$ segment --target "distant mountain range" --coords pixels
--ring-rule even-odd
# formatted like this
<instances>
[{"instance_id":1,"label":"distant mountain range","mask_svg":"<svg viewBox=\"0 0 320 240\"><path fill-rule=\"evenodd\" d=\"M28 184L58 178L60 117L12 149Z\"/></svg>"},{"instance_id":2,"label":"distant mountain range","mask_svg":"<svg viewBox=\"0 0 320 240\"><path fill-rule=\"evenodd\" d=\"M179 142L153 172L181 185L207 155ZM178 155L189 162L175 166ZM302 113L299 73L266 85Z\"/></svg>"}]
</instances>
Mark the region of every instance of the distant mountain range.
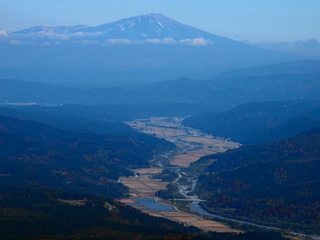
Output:
<instances>
[{"instance_id":1,"label":"distant mountain range","mask_svg":"<svg viewBox=\"0 0 320 240\"><path fill-rule=\"evenodd\" d=\"M123 86L111 87L104 87L88 89L81 89L73 87L65 87L18 80L6 79L0 79L0 103L5 104L33 103L36 104L83 104L87 105L108 104L146 104L148 109L162 109L156 104L171 104L170 111L181 116L185 116L207 110L221 111L233 108L241 104L250 102L295 100L300 98L315 99L319 99L320 93L320 61L297 61L265 66L257 68L251 68L235 71L227 72L205 80L196 80L188 78L179 78L175 80L162 81L146 84L127 87ZM184 109L176 106L180 104L184 104ZM175 107L176 111L171 111ZM165 110L161 112L165 115ZM126 112L131 111L128 108Z\"/></svg>"},{"instance_id":2,"label":"distant mountain range","mask_svg":"<svg viewBox=\"0 0 320 240\"><path fill-rule=\"evenodd\" d=\"M63 83L69 85L82 84L103 85L122 82L146 82L170 79L184 76L197 78L211 76L215 73L236 68L240 68L300 59L301 57L263 49L209 33L181 23L160 14L151 14L128 18L94 27L84 25L47 27L43 26L38 26L11 33L1 34L0 39L0 78L17 78L42 82Z\"/></svg>"}]
</instances>

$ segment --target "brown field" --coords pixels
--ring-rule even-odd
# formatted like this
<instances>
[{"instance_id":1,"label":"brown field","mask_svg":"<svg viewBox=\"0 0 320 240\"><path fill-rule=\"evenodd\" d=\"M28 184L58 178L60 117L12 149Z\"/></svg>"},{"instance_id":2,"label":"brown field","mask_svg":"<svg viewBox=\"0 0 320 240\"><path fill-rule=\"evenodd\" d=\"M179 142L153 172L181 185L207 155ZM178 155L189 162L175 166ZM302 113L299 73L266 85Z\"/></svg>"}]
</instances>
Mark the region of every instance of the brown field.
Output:
<instances>
[{"instance_id":1,"label":"brown field","mask_svg":"<svg viewBox=\"0 0 320 240\"><path fill-rule=\"evenodd\" d=\"M206 231L229 232L240 232L237 230L232 229L228 226L214 221L204 220L197 216L190 214L178 211L172 212L155 212L151 211L143 206L134 206L144 212L153 216L159 217L163 217L175 221L177 221L189 226L193 226L197 227ZM136 197L147 196L154 197L155 192L160 189L165 189L165 186L169 183L159 182L155 182L153 179L147 178L128 177L130 178L123 178L121 181L123 184L129 187L131 197ZM127 199L122 199L121 202L128 205L138 203L134 199L131 198ZM137 171L146 172L142 169Z\"/></svg>"},{"instance_id":2,"label":"brown field","mask_svg":"<svg viewBox=\"0 0 320 240\"><path fill-rule=\"evenodd\" d=\"M242 231L232 229L226 225L223 224L215 221L207 220L201 220L203 221L198 221L191 224L193 226L197 227L206 231L224 232L233 232L238 233Z\"/></svg>"},{"instance_id":3,"label":"brown field","mask_svg":"<svg viewBox=\"0 0 320 240\"><path fill-rule=\"evenodd\" d=\"M170 212L154 212L150 210L143 206L135 205L135 208L139 209L145 213L157 217L161 217L165 218L182 223L187 226L192 226L197 227L206 231L227 232L240 232L239 230L235 230L224 224L214 221L209 220L205 220L200 217L191 214L178 211ZM121 202L125 204L137 204L134 199L122 199Z\"/></svg>"},{"instance_id":4,"label":"brown field","mask_svg":"<svg viewBox=\"0 0 320 240\"><path fill-rule=\"evenodd\" d=\"M194 144L200 144L202 147L199 149L187 152L176 156L172 159L171 164L183 167L188 167L192 163L196 161L200 158L206 155L214 154L218 152L223 152L231 148L238 146L238 143L222 140L224 139L217 139L210 135L197 133L188 134L187 128L181 126L181 119L176 119L169 121L165 121L169 118L159 117L147 119L141 119L134 122L129 122L128 124L133 127L143 132L156 134L156 136L160 138L164 138L169 141L174 141L175 144L181 149L185 148L185 143ZM174 137L180 137L180 140L173 140ZM146 171L140 173L150 173Z\"/></svg>"},{"instance_id":5,"label":"brown field","mask_svg":"<svg viewBox=\"0 0 320 240\"><path fill-rule=\"evenodd\" d=\"M175 221L182 223L188 226L192 226L197 227L206 231L227 232L239 232L239 230L232 229L228 226L215 221L208 220L204 220L201 218L197 216L177 211L178 212L155 212L151 211L143 206L136 206L134 207L144 212L153 216L158 217L162 217ZM142 191L144 196L145 195L151 196L154 194L152 190L141 191L139 188L134 190L139 192L141 193L132 195L132 197L141 197L142 193ZM137 203L132 199L122 199L121 202L128 205Z\"/></svg>"},{"instance_id":6,"label":"brown field","mask_svg":"<svg viewBox=\"0 0 320 240\"><path fill-rule=\"evenodd\" d=\"M178 155L174 157L170 163L173 165L175 165L183 167L188 167L191 163L195 162L205 155L209 155L218 152L213 149L205 148L207 149L200 149L192 151L186 152L188 153Z\"/></svg>"},{"instance_id":7,"label":"brown field","mask_svg":"<svg viewBox=\"0 0 320 240\"><path fill-rule=\"evenodd\" d=\"M153 197L154 195L158 190L165 189L168 184L168 182L163 182L155 181L150 178L146 178L130 177L128 178L124 178L120 181L126 186L129 187L129 193L132 194L141 195L145 195Z\"/></svg>"},{"instance_id":8,"label":"brown field","mask_svg":"<svg viewBox=\"0 0 320 240\"><path fill-rule=\"evenodd\" d=\"M136 202L132 199L128 198L124 199L122 199L119 201L125 204L133 204Z\"/></svg>"},{"instance_id":9,"label":"brown field","mask_svg":"<svg viewBox=\"0 0 320 240\"><path fill-rule=\"evenodd\" d=\"M205 146L223 147L224 149L225 147L232 148L238 146L239 144L235 142L227 141L220 139L213 138L213 137L209 135L206 135L197 137L192 136L190 137L186 137L182 140L189 142L192 142L199 143Z\"/></svg>"},{"instance_id":10,"label":"brown field","mask_svg":"<svg viewBox=\"0 0 320 240\"><path fill-rule=\"evenodd\" d=\"M186 215L186 213L176 211L174 212L168 212L162 213L160 214L164 214L168 217L185 217Z\"/></svg>"},{"instance_id":11,"label":"brown field","mask_svg":"<svg viewBox=\"0 0 320 240\"><path fill-rule=\"evenodd\" d=\"M191 137L186 137L182 140L189 142L192 142L199 143L203 145L208 146L212 145L217 141L219 140L214 139L212 136L208 137L210 136L205 136L201 137L189 136Z\"/></svg>"},{"instance_id":12,"label":"brown field","mask_svg":"<svg viewBox=\"0 0 320 240\"><path fill-rule=\"evenodd\" d=\"M283 237L288 238L292 240L307 240L307 239L301 236L288 235L284 235Z\"/></svg>"},{"instance_id":13,"label":"brown field","mask_svg":"<svg viewBox=\"0 0 320 240\"><path fill-rule=\"evenodd\" d=\"M140 169L135 169L134 171L135 173L146 174L156 174L161 173L163 169L161 168L142 168Z\"/></svg>"},{"instance_id":14,"label":"brown field","mask_svg":"<svg viewBox=\"0 0 320 240\"><path fill-rule=\"evenodd\" d=\"M186 131L181 129L176 128L172 128L165 126L157 125L159 126L149 126L151 125L146 126L144 123L143 125L140 123L126 123L139 131L149 134L156 134L157 137L162 138L169 138L177 136L182 136L186 135Z\"/></svg>"},{"instance_id":15,"label":"brown field","mask_svg":"<svg viewBox=\"0 0 320 240\"><path fill-rule=\"evenodd\" d=\"M179 129L171 129L160 127L152 127L153 132L155 133L157 137L162 138L170 138L178 136L182 136L186 135L186 131Z\"/></svg>"},{"instance_id":16,"label":"brown field","mask_svg":"<svg viewBox=\"0 0 320 240\"><path fill-rule=\"evenodd\" d=\"M155 125L170 127L174 127L179 126L180 123L182 119L180 119L176 118L176 121L172 121L172 120L167 121L165 120L170 118L167 117L150 117L152 118L148 119L148 122Z\"/></svg>"},{"instance_id":17,"label":"brown field","mask_svg":"<svg viewBox=\"0 0 320 240\"><path fill-rule=\"evenodd\" d=\"M202 220L194 216L189 216L185 215L187 216L175 217L177 216L169 217L172 219L179 222L183 223L187 225L193 225L193 223L200 221ZM164 215L165 217L165 214Z\"/></svg>"}]
</instances>

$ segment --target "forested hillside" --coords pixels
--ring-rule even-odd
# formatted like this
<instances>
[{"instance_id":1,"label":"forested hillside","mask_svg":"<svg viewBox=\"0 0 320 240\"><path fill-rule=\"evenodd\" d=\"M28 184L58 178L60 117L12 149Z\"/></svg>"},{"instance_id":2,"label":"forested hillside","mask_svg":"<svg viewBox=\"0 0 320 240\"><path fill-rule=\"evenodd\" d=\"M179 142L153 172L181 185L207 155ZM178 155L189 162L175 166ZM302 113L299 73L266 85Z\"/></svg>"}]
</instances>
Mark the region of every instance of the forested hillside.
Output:
<instances>
[{"instance_id":1,"label":"forested hillside","mask_svg":"<svg viewBox=\"0 0 320 240\"><path fill-rule=\"evenodd\" d=\"M126 190L124 187L116 183L117 179L122 176L130 175L128 168L141 167L148 167L148 162L154 155L163 151L175 148L171 143L158 139L154 137L141 134L126 136L109 136L103 135L87 134L63 130L45 125L40 123L0 116L0 154L1 183L1 187L14 186L27 186L42 185L56 188L73 190L96 193L112 197L118 197L124 194Z\"/></svg>"},{"instance_id":2,"label":"forested hillside","mask_svg":"<svg viewBox=\"0 0 320 240\"><path fill-rule=\"evenodd\" d=\"M175 239L206 240L212 239L221 240L286 240L280 234L271 232L265 233L252 232L239 234L231 233L203 233L198 229L191 227L186 227L178 223L162 218L158 218L145 214L138 210L119 203L113 200L95 196L77 193L71 193L42 188L31 189L27 188L21 189L15 188L0 189L0 233L1 239L19 240L56 239L67 240L72 239L89 240L103 240L107 239L120 240L142 239L153 240L177 240Z\"/></svg>"},{"instance_id":3,"label":"forested hillside","mask_svg":"<svg viewBox=\"0 0 320 240\"><path fill-rule=\"evenodd\" d=\"M206 198L205 207L211 211L218 212L224 215L254 220L261 223L315 233L319 232L320 228L319 221L320 223L320 195L318 190L320 187L320 179L319 175L320 163L320 128L318 127L292 138L272 143L261 145L244 146L226 153L213 155L204 158L199 162L205 162L213 158L214 161L200 177L197 186L197 191L202 197Z\"/></svg>"},{"instance_id":4,"label":"forested hillside","mask_svg":"<svg viewBox=\"0 0 320 240\"><path fill-rule=\"evenodd\" d=\"M278 140L285 138L290 137L308 130L320 124L320 103L317 101L313 101L300 99L301 100L291 101L256 102L243 104L231 110L220 112L208 112L193 116L184 120L183 124L190 126L220 137L230 138L243 144L250 144L263 143Z\"/></svg>"}]
</instances>

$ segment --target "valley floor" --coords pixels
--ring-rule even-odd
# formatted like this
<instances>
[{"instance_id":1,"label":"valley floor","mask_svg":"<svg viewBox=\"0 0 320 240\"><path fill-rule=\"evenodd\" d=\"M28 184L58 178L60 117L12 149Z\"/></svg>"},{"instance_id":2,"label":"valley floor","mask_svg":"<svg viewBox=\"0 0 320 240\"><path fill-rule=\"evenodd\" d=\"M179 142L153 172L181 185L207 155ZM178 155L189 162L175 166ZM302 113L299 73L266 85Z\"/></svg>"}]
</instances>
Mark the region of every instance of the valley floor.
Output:
<instances>
[{"instance_id":1,"label":"valley floor","mask_svg":"<svg viewBox=\"0 0 320 240\"><path fill-rule=\"evenodd\" d=\"M176 151L157 156L150 162L151 167L142 169L132 169L135 177L123 178L119 180L129 188L130 198L120 200L126 204L134 207L153 216L162 217L182 223L187 226L193 226L201 229L205 231L224 232L241 232L241 230L234 229L227 225L224 221L239 222L237 219L230 219L218 216L213 220L209 220L205 218L206 214L197 215L192 213L190 206L197 206L201 200L193 192L197 181L198 173L190 174L190 171L183 171L188 167L203 156L220 152L224 152L230 149L238 148L241 144L222 138L217 138L213 136L192 128L183 126L181 123L183 119L171 117L156 117L158 118L141 119L126 123L132 127L141 132L155 135L160 138L164 138L178 146ZM179 193L183 198L176 198L165 200L156 196L156 192L160 190L165 190L168 184L173 184L177 186ZM164 169L173 169L177 176L174 180L171 179L166 181L158 177ZM289 237L292 239L310 239L307 235L291 232ZM183 209L190 209L191 211L182 211L175 207L183 205ZM241 222L252 226L258 226L258 224ZM267 226L259 226L265 229L273 229ZM313 240L319 238L311 236Z\"/></svg>"},{"instance_id":2,"label":"valley floor","mask_svg":"<svg viewBox=\"0 0 320 240\"><path fill-rule=\"evenodd\" d=\"M155 135L160 138L164 138L177 146L177 150L173 153L168 153L162 156L158 156L150 162L155 167L144 169L133 169L135 176L119 180L130 189L130 198L126 199L122 199L122 202L142 210L142 211L154 216L162 217L182 223L188 226L194 226L206 231L225 232L240 232L239 230L233 229L226 224L211 220L205 219L196 215L181 211L172 205L170 201L164 200L156 197L156 192L165 189L170 182L162 181L153 177L154 175L159 174L166 168L173 168L178 174L178 178L172 182L177 183L184 173L183 169L203 156L219 152L223 152L229 149L238 147L239 144L224 139L220 139L191 128L182 126L181 124L182 118L159 118L142 119L131 122L127 122L130 126L142 132ZM188 197L183 199L173 199L174 202L180 201L191 202L200 200L195 196ZM182 185L178 184L180 191L183 195L187 196L186 185ZM191 179L187 184L191 188L195 183L195 179ZM165 165L170 162L170 165Z\"/></svg>"}]
</instances>

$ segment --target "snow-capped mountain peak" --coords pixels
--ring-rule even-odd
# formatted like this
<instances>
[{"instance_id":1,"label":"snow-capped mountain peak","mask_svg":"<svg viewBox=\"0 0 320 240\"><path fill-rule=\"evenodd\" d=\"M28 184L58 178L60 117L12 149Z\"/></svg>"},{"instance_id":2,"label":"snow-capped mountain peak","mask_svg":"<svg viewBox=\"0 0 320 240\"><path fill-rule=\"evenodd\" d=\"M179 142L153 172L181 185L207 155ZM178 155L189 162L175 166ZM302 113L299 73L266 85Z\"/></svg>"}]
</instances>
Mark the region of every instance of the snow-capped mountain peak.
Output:
<instances>
[{"instance_id":1,"label":"snow-capped mountain peak","mask_svg":"<svg viewBox=\"0 0 320 240\"><path fill-rule=\"evenodd\" d=\"M218 39L222 38L181 23L159 13L151 13L149 14L132 17L109 23L93 27L85 25L63 26L52 26L54 27L39 26L33 27L12 33L11 37L15 43L31 42L37 44L54 42L54 44L59 44L67 41L69 42L91 44L110 44L147 43L170 44L181 44L198 46L211 45Z\"/></svg>"}]
</instances>

